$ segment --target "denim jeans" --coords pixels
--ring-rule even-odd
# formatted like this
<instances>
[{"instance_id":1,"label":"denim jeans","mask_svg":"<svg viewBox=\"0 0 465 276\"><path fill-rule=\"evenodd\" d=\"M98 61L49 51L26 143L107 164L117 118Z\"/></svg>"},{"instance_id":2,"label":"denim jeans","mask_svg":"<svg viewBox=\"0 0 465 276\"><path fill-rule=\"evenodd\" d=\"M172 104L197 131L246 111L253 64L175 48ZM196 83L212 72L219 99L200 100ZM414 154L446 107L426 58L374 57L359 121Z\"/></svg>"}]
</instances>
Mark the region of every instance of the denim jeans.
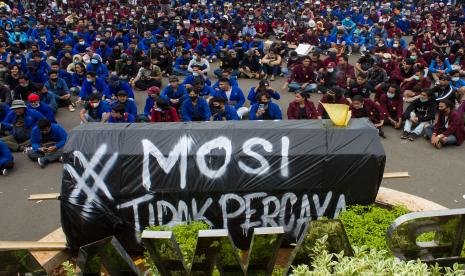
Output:
<instances>
[{"instance_id":1,"label":"denim jeans","mask_svg":"<svg viewBox=\"0 0 465 276\"><path fill-rule=\"evenodd\" d=\"M301 90L302 83L292 82L289 85L289 90L292 91ZM308 93L314 91L317 87L317 85L315 84L308 84L303 90L303 92L307 92Z\"/></svg>"},{"instance_id":2,"label":"denim jeans","mask_svg":"<svg viewBox=\"0 0 465 276\"><path fill-rule=\"evenodd\" d=\"M414 126L413 122L408 119L405 122L404 127L404 131L411 133L412 132L419 136L423 131L424 128L426 124L430 123L432 122L421 122L417 124ZM412 118L416 116L417 115L413 112L410 113L410 118ZM413 126L415 128L412 130Z\"/></svg>"},{"instance_id":3,"label":"denim jeans","mask_svg":"<svg viewBox=\"0 0 465 276\"><path fill-rule=\"evenodd\" d=\"M272 75L277 76L280 72L280 66L276 65L275 66L271 66L267 64L264 64L263 67L265 74L270 75Z\"/></svg>"},{"instance_id":4,"label":"denim jeans","mask_svg":"<svg viewBox=\"0 0 465 276\"><path fill-rule=\"evenodd\" d=\"M445 141L444 145L453 145L457 144L457 139L455 135L450 135L446 137L446 141ZM431 139L433 135L433 126L430 126L425 129L425 134L428 139L428 140L432 140Z\"/></svg>"}]
</instances>

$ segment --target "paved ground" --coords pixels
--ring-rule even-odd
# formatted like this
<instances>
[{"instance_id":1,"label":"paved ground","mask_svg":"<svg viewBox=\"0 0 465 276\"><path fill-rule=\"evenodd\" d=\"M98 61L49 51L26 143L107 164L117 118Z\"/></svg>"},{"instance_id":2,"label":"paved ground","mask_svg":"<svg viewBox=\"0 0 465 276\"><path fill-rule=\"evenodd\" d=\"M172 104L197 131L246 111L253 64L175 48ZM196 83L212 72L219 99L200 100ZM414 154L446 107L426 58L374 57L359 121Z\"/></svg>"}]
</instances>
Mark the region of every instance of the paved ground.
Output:
<instances>
[{"instance_id":1,"label":"paved ground","mask_svg":"<svg viewBox=\"0 0 465 276\"><path fill-rule=\"evenodd\" d=\"M462 208L465 204L465 157L465 146L446 148L439 151L430 146L426 140L420 139L414 142L407 142L399 139L399 132L389 128L385 131L388 139L382 140L387 156L386 172L407 171L412 175L409 179L403 179L383 181L383 186L414 194L436 202L450 208ZM59 201L27 201L29 194L59 192L62 170L62 164L51 164L45 169L40 169L38 165L29 160L23 154L15 154L16 168L9 177L0 177L0 240L37 240L60 226ZM78 113L71 113L62 108L57 115L57 120L68 130L79 124ZM292 94L284 92L279 102L283 110L283 114L286 114L288 104L293 98ZM246 97L251 86L256 85L257 81L245 80L239 80ZM140 110L142 110L145 97L144 92L137 92L136 97ZM281 78L271 83L276 89L281 89L284 79ZM318 102L319 96L314 94L313 101Z\"/></svg>"}]
</instances>

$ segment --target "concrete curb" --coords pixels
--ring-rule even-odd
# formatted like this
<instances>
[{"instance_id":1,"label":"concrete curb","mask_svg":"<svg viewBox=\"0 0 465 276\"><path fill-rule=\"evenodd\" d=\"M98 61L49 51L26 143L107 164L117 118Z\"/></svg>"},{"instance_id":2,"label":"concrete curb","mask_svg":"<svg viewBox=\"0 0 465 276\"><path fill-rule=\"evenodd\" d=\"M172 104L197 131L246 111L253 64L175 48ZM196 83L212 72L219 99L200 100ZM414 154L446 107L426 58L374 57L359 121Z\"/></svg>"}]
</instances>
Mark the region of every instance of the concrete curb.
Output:
<instances>
[{"instance_id":1,"label":"concrete curb","mask_svg":"<svg viewBox=\"0 0 465 276\"><path fill-rule=\"evenodd\" d=\"M413 212L425 211L449 209L445 207L436 203L420 197L406 193L384 187L380 187L376 200L377 203L392 205L403 205L409 210Z\"/></svg>"}]
</instances>

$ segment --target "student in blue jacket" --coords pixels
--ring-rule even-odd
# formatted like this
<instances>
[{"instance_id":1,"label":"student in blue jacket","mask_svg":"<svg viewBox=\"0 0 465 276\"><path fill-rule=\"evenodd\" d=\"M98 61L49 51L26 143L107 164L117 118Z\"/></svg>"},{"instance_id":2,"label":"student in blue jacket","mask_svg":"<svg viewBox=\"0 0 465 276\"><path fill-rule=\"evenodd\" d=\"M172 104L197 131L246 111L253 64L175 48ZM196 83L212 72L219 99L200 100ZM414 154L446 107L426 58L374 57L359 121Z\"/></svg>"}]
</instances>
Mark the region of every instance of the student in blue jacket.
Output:
<instances>
[{"instance_id":1,"label":"student in blue jacket","mask_svg":"<svg viewBox=\"0 0 465 276\"><path fill-rule=\"evenodd\" d=\"M172 107L179 108L182 102L185 98L187 94L187 91L185 86L181 84L179 84L179 79L175 76L171 76L169 80L169 85L163 89L160 96L164 98L169 102Z\"/></svg>"},{"instance_id":2,"label":"student in blue jacket","mask_svg":"<svg viewBox=\"0 0 465 276\"><path fill-rule=\"evenodd\" d=\"M27 151L27 155L32 161L37 161L39 165L43 168L50 163L58 161L61 159L63 152L63 148L66 142L67 138L67 134L65 130L58 124L52 123L47 119L45 118L38 121L37 126L34 127L31 134L31 141L32 149Z\"/></svg>"},{"instance_id":3,"label":"student in blue jacket","mask_svg":"<svg viewBox=\"0 0 465 276\"><path fill-rule=\"evenodd\" d=\"M125 107L122 103L112 107L111 110L110 116L107 122L108 123L134 123L135 121L135 117L131 114L127 112L125 112Z\"/></svg>"},{"instance_id":4,"label":"student in blue jacket","mask_svg":"<svg viewBox=\"0 0 465 276\"><path fill-rule=\"evenodd\" d=\"M270 95L266 92L261 92L257 97L259 102L251 106L249 118L251 120L282 120L282 113L280 107L276 104L272 103Z\"/></svg>"},{"instance_id":5,"label":"student in blue jacket","mask_svg":"<svg viewBox=\"0 0 465 276\"><path fill-rule=\"evenodd\" d=\"M213 121L236 120L240 120L236 110L232 106L228 105L226 105L226 101L224 98L220 97L213 97L210 101L210 107Z\"/></svg>"},{"instance_id":6,"label":"student in blue jacket","mask_svg":"<svg viewBox=\"0 0 465 276\"><path fill-rule=\"evenodd\" d=\"M209 121L211 117L210 109L207 102L204 98L200 97L198 92L191 88L188 88L188 96L183 102L181 108L181 113L183 122L192 121Z\"/></svg>"},{"instance_id":7,"label":"student in blue jacket","mask_svg":"<svg viewBox=\"0 0 465 276\"><path fill-rule=\"evenodd\" d=\"M120 90L117 94L117 100L113 101L111 105L112 107L118 105L122 104L125 108L125 112L126 112L134 116L135 117L137 117L137 107L134 100L129 98L127 92L124 90Z\"/></svg>"},{"instance_id":8,"label":"student in blue jacket","mask_svg":"<svg viewBox=\"0 0 465 276\"><path fill-rule=\"evenodd\" d=\"M98 94L101 98L105 95L106 95L110 94L108 86L104 80L100 78L98 78L95 72L87 72L86 75L86 79L87 80L82 83L81 90L79 96L79 101L87 101L90 95L93 94Z\"/></svg>"},{"instance_id":9,"label":"student in blue jacket","mask_svg":"<svg viewBox=\"0 0 465 276\"><path fill-rule=\"evenodd\" d=\"M220 96L224 98L227 102L227 104L234 106L240 118L241 117L248 113L248 108L243 106L245 102L245 97L242 91L239 86L232 86L230 80L226 78L221 78L219 81L219 90L215 91L214 96Z\"/></svg>"},{"instance_id":10,"label":"student in blue jacket","mask_svg":"<svg viewBox=\"0 0 465 276\"><path fill-rule=\"evenodd\" d=\"M40 112L41 114L52 122L56 123L55 118L55 113L53 109L46 103L40 101L40 96L36 94L32 93L28 96L28 103L27 105L28 109L34 110Z\"/></svg>"},{"instance_id":11,"label":"student in blue jacket","mask_svg":"<svg viewBox=\"0 0 465 276\"><path fill-rule=\"evenodd\" d=\"M14 161L13 156L7 145L4 142L0 141L0 175L7 176L10 169L11 170L14 166Z\"/></svg>"},{"instance_id":12,"label":"student in blue jacket","mask_svg":"<svg viewBox=\"0 0 465 276\"><path fill-rule=\"evenodd\" d=\"M278 100L280 99L280 95L278 91L277 91L272 87L270 85L268 81L269 80L260 80L259 85L250 89L247 99L249 100L251 105L257 103L257 95L261 92L265 92L269 94L273 99Z\"/></svg>"}]
</instances>

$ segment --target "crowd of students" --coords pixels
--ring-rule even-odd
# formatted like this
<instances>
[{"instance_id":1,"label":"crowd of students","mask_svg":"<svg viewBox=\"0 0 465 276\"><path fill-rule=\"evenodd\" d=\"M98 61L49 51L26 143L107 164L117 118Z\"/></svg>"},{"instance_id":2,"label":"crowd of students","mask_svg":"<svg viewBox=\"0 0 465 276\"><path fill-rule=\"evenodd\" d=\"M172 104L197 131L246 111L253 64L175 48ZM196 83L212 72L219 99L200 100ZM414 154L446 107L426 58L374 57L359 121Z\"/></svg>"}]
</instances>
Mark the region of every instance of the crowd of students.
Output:
<instances>
[{"instance_id":1,"label":"crowd of students","mask_svg":"<svg viewBox=\"0 0 465 276\"><path fill-rule=\"evenodd\" d=\"M384 137L383 126L390 126L401 130L400 138L414 140L422 134L437 148L451 144L460 145L465 138L463 115L465 108L465 57L464 32L465 11L463 4L450 1L413 0L393 1L265 0L257 1L197 0L91 1L74 0L48 1L38 0L34 2L0 1L0 174L6 175L14 166L12 152L23 151L41 166L60 160L67 134L54 117L64 108L73 113L77 109L82 123L110 123L242 120L280 120L284 118L279 104L282 93L295 93L295 98L287 108L287 119L316 119L329 118L322 103L349 104L353 118L368 117L379 130L380 136ZM241 78L257 79L246 96L240 86ZM138 112L134 93L146 93L144 111ZM295 49L301 44L311 44L309 55L299 55ZM278 78L286 78L285 85L278 90L271 84ZM318 104L310 100L310 93L323 94ZM351 55L361 55L353 65L348 62Z\"/></svg>"}]
</instances>

